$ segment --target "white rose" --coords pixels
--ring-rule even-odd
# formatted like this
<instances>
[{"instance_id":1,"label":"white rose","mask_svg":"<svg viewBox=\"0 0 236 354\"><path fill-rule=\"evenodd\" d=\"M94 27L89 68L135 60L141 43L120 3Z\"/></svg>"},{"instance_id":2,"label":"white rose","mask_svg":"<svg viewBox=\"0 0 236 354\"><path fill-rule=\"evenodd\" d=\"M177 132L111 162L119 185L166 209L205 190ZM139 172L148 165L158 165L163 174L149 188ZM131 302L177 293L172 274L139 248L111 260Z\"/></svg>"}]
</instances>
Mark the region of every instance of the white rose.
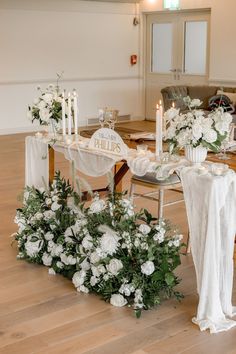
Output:
<instances>
[{"instance_id":1,"label":"white rose","mask_svg":"<svg viewBox=\"0 0 236 354\"><path fill-rule=\"evenodd\" d=\"M83 262L80 263L80 266L82 270L87 271L91 268L89 263L86 258L85 258Z\"/></svg>"},{"instance_id":2,"label":"white rose","mask_svg":"<svg viewBox=\"0 0 236 354\"><path fill-rule=\"evenodd\" d=\"M146 275L150 275L155 271L155 267L153 262L151 261L147 261L141 265L141 272Z\"/></svg>"},{"instance_id":3,"label":"white rose","mask_svg":"<svg viewBox=\"0 0 236 354\"><path fill-rule=\"evenodd\" d=\"M150 233L151 229L148 225L144 224L141 224L139 227L139 231L144 235L146 235Z\"/></svg>"},{"instance_id":4,"label":"white rose","mask_svg":"<svg viewBox=\"0 0 236 354\"><path fill-rule=\"evenodd\" d=\"M90 278L90 282L91 286L95 286L99 281L99 279L97 277L93 276Z\"/></svg>"},{"instance_id":5,"label":"white rose","mask_svg":"<svg viewBox=\"0 0 236 354\"><path fill-rule=\"evenodd\" d=\"M90 262L94 264L99 262L100 261L100 257L97 253L96 251L92 253L91 252L90 258Z\"/></svg>"},{"instance_id":6,"label":"white rose","mask_svg":"<svg viewBox=\"0 0 236 354\"><path fill-rule=\"evenodd\" d=\"M56 273L53 268L49 268L48 270L48 274L51 275L55 275Z\"/></svg>"},{"instance_id":7,"label":"white rose","mask_svg":"<svg viewBox=\"0 0 236 354\"><path fill-rule=\"evenodd\" d=\"M119 260L115 258L111 259L109 263L106 267L109 272L114 275L118 275L119 271L123 268L123 263Z\"/></svg>"},{"instance_id":8,"label":"white rose","mask_svg":"<svg viewBox=\"0 0 236 354\"><path fill-rule=\"evenodd\" d=\"M203 137L203 138L206 142L211 143L215 142L217 139L217 134L215 130L211 129L210 129L206 131L205 130Z\"/></svg>"},{"instance_id":9,"label":"white rose","mask_svg":"<svg viewBox=\"0 0 236 354\"><path fill-rule=\"evenodd\" d=\"M42 258L43 264L46 266L51 266L52 262L52 258L51 255L45 252L44 251Z\"/></svg>"},{"instance_id":10,"label":"white rose","mask_svg":"<svg viewBox=\"0 0 236 354\"><path fill-rule=\"evenodd\" d=\"M51 210L48 210L43 213L43 214L46 220L53 219L55 218L55 212Z\"/></svg>"},{"instance_id":11,"label":"white rose","mask_svg":"<svg viewBox=\"0 0 236 354\"><path fill-rule=\"evenodd\" d=\"M68 265L72 265L76 264L77 260L76 262L76 258L71 255L70 254L67 258L67 261Z\"/></svg>"},{"instance_id":12,"label":"white rose","mask_svg":"<svg viewBox=\"0 0 236 354\"><path fill-rule=\"evenodd\" d=\"M76 289L78 290L76 291L79 291L85 293L89 293L89 289L83 285L82 285Z\"/></svg>"},{"instance_id":13,"label":"white rose","mask_svg":"<svg viewBox=\"0 0 236 354\"><path fill-rule=\"evenodd\" d=\"M118 307L122 307L126 305L127 304L127 300L120 294L113 294L110 299L110 303L114 306Z\"/></svg>"},{"instance_id":14,"label":"white rose","mask_svg":"<svg viewBox=\"0 0 236 354\"><path fill-rule=\"evenodd\" d=\"M192 129L193 137L197 140L199 140L202 136L202 127L198 124L194 124L192 127Z\"/></svg>"},{"instance_id":15,"label":"white rose","mask_svg":"<svg viewBox=\"0 0 236 354\"><path fill-rule=\"evenodd\" d=\"M105 209L106 205L105 201L103 200L94 200L96 201L92 202L92 204L91 204L89 209L91 213L98 213Z\"/></svg>"},{"instance_id":16,"label":"white rose","mask_svg":"<svg viewBox=\"0 0 236 354\"><path fill-rule=\"evenodd\" d=\"M88 235L84 237L82 241L82 245L84 248L84 249L88 250L92 249L93 245L93 238L89 235Z\"/></svg>"},{"instance_id":17,"label":"white rose","mask_svg":"<svg viewBox=\"0 0 236 354\"><path fill-rule=\"evenodd\" d=\"M62 269L64 266L62 262L58 261L57 260L56 265L59 269Z\"/></svg>"},{"instance_id":18,"label":"white rose","mask_svg":"<svg viewBox=\"0 0 236 354\"><path fill-rule=\"evenodd\" d=\"M179 109L177 109L173 107L171 107L171 108L167 110L164 116L167 120L168 121L169 121L175 118L179 113Z\"/></svg>"},{"instance_id":19,"label":"white rose","mask_svg":"<svg viewBox=\"0 0 236 354\"><path fill-rule=\"evenodd\" d=\"M201 99L192 99L189 106L192 108L197 107L199 107L202 103L203 102L199 100Z\"/></svg>"},{"instance_id":20,"label":"white rose","mask_svg":"<svg viewBox=\"0 0 236 354\"><path fill-rule=\"evenodd\" d=\"M62 205L57 203L58 202L53 202L51 206L51 209L54 211L58 210Z\"/></svg>"},{"instance_id":21,"label":"white rose","mask_svg":"<svg viewBox=\"0 0 236 354\"><path fill-rule=\"evenodd\" d=\"M42 96L43 98L43 99L46 103L51 104L52 103L53 95L50 93L46 93Z\"/></svg>"},{"instance_id":22,"label":"white rose","mask_svg":"<svg viewBox=\"0 0 236 354\"><path fill-rule=\"evenodd\" d=\"M48 241L53 240L54 236L51 232L47 232L44 236L44 238Z\"/></svg>"},{"instance_id":23,"label":"white rose","mask_svg":"<svg viewBox=\"0 0 236 354\"><path fill-rule=\"evenodd\" d=\"M35 257L39 253L43 246L43 242L42 240L32 241L31 242L31 238L29 238L25 244L25 246L26 252L29 257Z\"/></svg>"},{"instance_id":24,"label":"white rose","mask_svg":"<svg viewBox=\"0 0 236 354\"><path fill-rule=\"evenodd\" d=\"M83 285L86 275L86 272L82 270L82 271L75 272L72 278L72 282L76 288L77 288L82 285Z\"/></svg>"}]
</instances>

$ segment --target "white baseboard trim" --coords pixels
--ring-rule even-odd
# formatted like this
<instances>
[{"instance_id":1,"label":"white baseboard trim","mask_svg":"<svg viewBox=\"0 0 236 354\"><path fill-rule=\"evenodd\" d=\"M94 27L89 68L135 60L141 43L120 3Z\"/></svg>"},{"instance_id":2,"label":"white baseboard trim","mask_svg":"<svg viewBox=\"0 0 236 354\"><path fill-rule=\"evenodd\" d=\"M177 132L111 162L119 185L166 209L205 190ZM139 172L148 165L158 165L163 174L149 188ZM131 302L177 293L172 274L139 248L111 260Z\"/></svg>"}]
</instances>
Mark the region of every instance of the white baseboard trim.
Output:
<instances>
[{"instance_id":1,"label":"white baseboard trim","mask_svg":"<svg viewBox=\"0 0 236 354\"><path fill-rule=\"evenodd\" d=\"M6 135L17 134L21 133L34 132L39 131L44 129L42 128L36 127L32 125L33 126L22 127L18 127L10 128L0 129L0 135Z\"/></svg>"}]
</instances>

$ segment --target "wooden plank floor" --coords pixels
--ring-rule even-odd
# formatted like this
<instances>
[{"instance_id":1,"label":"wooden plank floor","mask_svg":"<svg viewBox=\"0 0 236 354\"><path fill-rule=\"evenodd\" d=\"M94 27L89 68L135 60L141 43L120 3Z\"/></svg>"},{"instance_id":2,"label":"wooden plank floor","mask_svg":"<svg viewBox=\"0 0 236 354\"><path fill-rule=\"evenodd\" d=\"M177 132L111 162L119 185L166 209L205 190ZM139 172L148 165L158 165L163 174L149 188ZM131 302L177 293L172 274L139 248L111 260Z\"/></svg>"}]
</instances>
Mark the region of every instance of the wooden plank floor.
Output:
<instances>
[{"instance_id":1,"label":"wooden plank floor","mask_svg":"<svg viewBox=\"0 0 236 354\"><path fill-rule=\"evenodd\" d=\"M152 311L144 312L140 320L135 319L131 310L127 308L118 309L102 301L97 296L80 294L76 292L71 282L61 276L49 276L46 267L28 264L24 261L16 261L17 250L15 245L11 245L11 235L16 229L13 220L16 207L21 206L16 196L21 193L24 182L24 134L0 136L0 159L1 163L0 176L0 290L0 354L78 354L82 353L91 354L159 354L176 353L195 354L206 353L223 354L236 353L236 328L228 332L215 335L200 332L197 326L191 324L191 319L195 312L197 300L195 275L191 255L183 257L182 263L177 272L183 279L179 289L185 293L185 298L180 304L172 300L164 302L162 306ZM166 209L165 215L180 227L186 235L187 229L184 205L177 207L173 206ZM69 167L60 154L56 159L56 164L67 176ZM137 207L146 206L155 214L157 209L155 203L137 200ZM104 186L106 182L104 178L88 179L93 186ZM128 188L130 175L125 177L125 187Z\"/></svg>"}]
</instances>

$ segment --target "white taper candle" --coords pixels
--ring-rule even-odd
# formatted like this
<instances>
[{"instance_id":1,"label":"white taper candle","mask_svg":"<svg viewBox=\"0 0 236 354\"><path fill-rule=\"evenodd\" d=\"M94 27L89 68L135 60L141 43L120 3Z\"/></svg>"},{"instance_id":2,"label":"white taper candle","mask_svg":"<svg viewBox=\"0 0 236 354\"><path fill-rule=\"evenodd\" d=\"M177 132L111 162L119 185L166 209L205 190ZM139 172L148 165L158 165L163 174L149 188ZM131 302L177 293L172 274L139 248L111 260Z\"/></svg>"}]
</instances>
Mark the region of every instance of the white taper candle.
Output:
<instances>
[{"instance_id":1,"label":"white taper candle","mask_svg":"<svg viewBox=\"0 0 236 354\"><path fill-rule=\"evenodd\" d=\"M162 151L162 120L160 108L158 104L156 106L156 157L160 158Z\"/></svg>"},{"instance_id":2,"label":"white taper candle","mask_svg":"<svg viewBox=\"0 0 236 354\"><path fill-rule=\"evenodd\" d=\"M78 133L78 105L77 94L75 90L73 92L73 102L74 118L74 130L76 136Z\"/></svg>"},{"instance_id":3,"label":"white taper candle","mask_svg":"<svg viewBox=\"0 0 236 354\"><path fill-rule=\"evenodd\" d=\"M62 97L62 131L64 137L66 134L66 125L65 110L65 93L63 90Z\"/></svg>"},{"instance_id":4,"label":"white taper candle","mask_svg":"<svg viewBox=\"0 0 236 354\"><path fill-rule=\"evenodd\" d=\"M67 113L68 117L68 135L71 135L72 129L72 122L71 107L71 95L69 91L68 96L68 115Z\"/></svg>"}]
</instances>

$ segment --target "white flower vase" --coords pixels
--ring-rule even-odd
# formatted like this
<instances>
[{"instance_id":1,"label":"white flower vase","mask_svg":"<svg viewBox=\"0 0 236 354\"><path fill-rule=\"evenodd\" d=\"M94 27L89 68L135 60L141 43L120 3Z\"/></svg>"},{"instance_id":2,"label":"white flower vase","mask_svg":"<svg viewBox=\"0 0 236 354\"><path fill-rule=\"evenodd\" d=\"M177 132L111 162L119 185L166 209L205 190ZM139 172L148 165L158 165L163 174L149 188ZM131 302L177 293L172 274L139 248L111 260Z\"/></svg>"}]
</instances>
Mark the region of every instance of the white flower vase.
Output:
<instances>
[{"instance_id":1,"label":"white flower vase","mask_svg":"<svg viewBox=\"0 0 236 354\"><path fill-rule=\"evenodd\" d=\"M47 134L50 136L48 137L56 138L59 131L59 128L57 123L52 119L50 119L49 124L47 127Z\"/></svg>"},{"instance_id":2,"label":"white flower vase","mask_svg":"<svg viewBox=\"0 0 236 354\"><path fill-rule=\"evenodd\" d=\"M186 159L192 163L193 165L197 166L201 165L201 163L205 161L207 156L207 148L200 146L194 147L190 145L189 145L185 147L185 155Z\"/></svg>"}]
</instances>

